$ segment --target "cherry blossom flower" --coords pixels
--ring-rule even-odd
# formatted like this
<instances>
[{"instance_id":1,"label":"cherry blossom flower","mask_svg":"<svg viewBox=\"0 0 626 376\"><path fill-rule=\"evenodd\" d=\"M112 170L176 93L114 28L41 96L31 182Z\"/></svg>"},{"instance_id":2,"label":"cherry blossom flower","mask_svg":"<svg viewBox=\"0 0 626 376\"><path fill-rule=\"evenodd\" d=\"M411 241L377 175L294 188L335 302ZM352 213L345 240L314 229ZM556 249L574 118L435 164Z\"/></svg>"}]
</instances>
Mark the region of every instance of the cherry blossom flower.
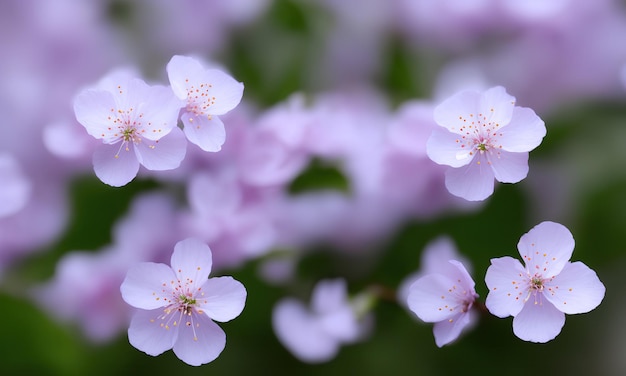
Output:
<instances>
[{"instance_id":1,"label":"cherry blossom flower","mask_svg":"<svg viewBox=\"0 0 626 376\"><path fill-rule=\"evenodd\" d=\"M243 285L229 276L213 278L208 278L212 265L211 249L206 245L193 237L176 243L171 259L171 267L164 264L152 263L141 263L130 269L120 288L124 300L133 307L141 309L134 314L128 331L129 341L136 348L154 357L172 348L178 358L188 364L196 366L210 362L217 358L225 346L225 333L214 321L225 322L233 319L241 313L244 307L247 293Z\"/></svg>"},{"instance_id":2,"label":"cherry blossom flower","mask_svg":"<svg viewBox=\"0 0 626 376\"><path fill-rule=\"evenodd\" d=\"M445 236L434 241L428 245L423 256L424 271L418 279L409 286L406 301L410 310L416 314L422 321L434 323L433 332L437 346L441 347L456 340L464 329L474 324L476 318L472 309L473 303L478 296L474 288L475 284L469 273L462 262L450 258L455 257L462 259L451 240Z\"/></svg>"},{"instance_id":3,"label":"cherry blossom flower","mask_svg":"<svg viewBox=\"0 0 626 376\"><path fill-rule=\"evenodd\" d=\"M434 111L434 119L441 126L433 131L427 145L427 153L430 159L439 164L450 166L445 175L445 183L448 191L454 195L473 201L483 200L491 195L494 189L494 179L506 183L517 183L526 177L528 172L528 153L539 145L547 132L544 123L531 109L515 106L515 98L506 93L505 88L497 86L480 93L472 91L463 91L442 102Z\"/></svg>"},{"instance_id":4,"label":"cherry blossom flower","mask_svg":"<svg viewBox=\"0 0 626 376\"><path fill-rule=\"evenodd\" d=\"M310 310L297 300L289 298L280 301L273 310L272 321L274 330L279 340L292 354L303 362L312 363L326 362L336 356L342 344L352 343L363 337L367 330L369 321L364 318L360 320L354 305L348 300L345 281L341 279L320 281L315 287L312 294Z\"/></svg>"},{"instance_id":5,"label":"cherry blossom flower","mask_svg":"<svg viewBox=\"0 0 626 376\"><path fill-rule=\"evenodd\" d=\"M104 183L114 186L122 186L128 183L137 175L140 164L150 170L167 170L177 168L185 156L186 142L181 131L177 126L177 116L183 103L175 97L167 87L159 86L150 86L140 79L136 78L124 71L117 71L104 78L96 88L83 91L75 98L74 107L76 118L94 138L102 140L103 144L98 146L93 157L94 172Z\"/></svg>"},{"instance_id":6,"label":"cherry blossom flower","mask_svg":"<svg viewBox=\"0 0 626 376\"><path fill-rule=\"evenodd\" d=\"M565 314L577 314L589 312L597 307L603 299L606 289L594 271L581 262L569 262L574 248L574 240L569 230L561 224L550 222L542 222L522 236L518 244L518 250L524 261L525 265L510 257L492 259L485 278L489 291L486 301L486 306L492 314L501 318L513 316L513 333L524 341L544 343L554 339L560 332L565 322Z\"/></svg>"},{"instance_id":7,"label":"cherry blossom flower","mask_svg":"<svg viewBox=\"0 0 626 376\"><path fill-rule=\"evenodd\" d=\"M225 141L225 126L218 116L223 115L235 108L240 103L243 93L243 84L237 81L227 74L217 69L205 69L200 62L190 57L175 55L167 65L167 70L172 89L177 97L187 102L182 112L181 119L184 125L184 131L188 140L197 145L203 150L213 152L219 151Z\"/></svg>"}]
</instances>

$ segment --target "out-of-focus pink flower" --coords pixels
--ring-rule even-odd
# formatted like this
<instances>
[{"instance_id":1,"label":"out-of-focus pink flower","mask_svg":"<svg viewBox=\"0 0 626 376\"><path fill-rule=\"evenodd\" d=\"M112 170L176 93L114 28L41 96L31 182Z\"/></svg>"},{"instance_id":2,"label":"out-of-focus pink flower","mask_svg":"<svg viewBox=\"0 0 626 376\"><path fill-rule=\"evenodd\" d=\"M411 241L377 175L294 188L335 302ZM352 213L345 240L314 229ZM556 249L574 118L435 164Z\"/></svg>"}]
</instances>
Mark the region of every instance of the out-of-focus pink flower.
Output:
<instances>
[{"instance_id":1,"label":"out-of-focus pink flower","mask_svg":"<svg viewBox=\"0 0 626 376\"><path fill-rule=\"evenodd\" d=\"M76 118L94 138L102 140L103 144L96 149L93 159L95 173L105 183L114 186L123 186L132 180L137 174L140 164L151 170L168 170L178 167L185 156L186 142L181 130L176 126L179 110L184 104L175 97L169 88L161 86L150 86L140 79L134 78L127 72L117 71L104 78L95 89L86 89L75 98L74 107Z\"/></svg>"},{"instance_id":2,"label":"out-of-focus pink flower","mask_svg":"<svg viewBox=\"0 0 626 376\"><path fill-rule=\"evenodd\" d=\"M252 185L262 186L273 185L287 185L303 170L310 161L311 156L304 147L308 143L307 136L314 118L310 110L304 107L304 98L299 95L293 95L286 101L264 112L255 123L247 129L246 136L242 141L235 156L242 180Z\"/></svg>"},{"instance_id":3,"label":"out-of-focus pink flower","mask_svg":"<svg viewBox=\"0 0 626 376\"><path fill-rule=\"evenodd\" d=\"M513 316L513 330L516 336L525 341L544 343L554 339L560 332L565 322L565 314L577 314L589 312L597 307L603 299L606 289L594 271L581 262L569 262L574 248L574 240L569 230L561 224L550 222L542 222L522 236L518 244L518 250L524 261L525 265L510 257L493 258L486 274L485 281L489 290L486 305L491 313L501 318Z\"/></svg>"},{"instance_id":4,"label":"out-of-focus pink flower","mask_svg":"<svg viewBox=\"0 0 626 376\"><path fill-rule=\"evenodd\" d=\"M297 300L288 298L277 303L273 311L272 320L274 331L279 340L292 354L303 362L312 363L319 363L327 361L336 356L341 345L355 342L365 334L367 329L367 320L359 319L358 314L348 299L345 281L338 279L320 281L313 290L310 310Z\"/></svg>"},{"instance_id":5,"label":"out-of-focus pink flower","mask_svg":"<svg viewBox=\"0 0 626 376\"><path fill-rule=\"evenodd\" d=\"M451 193L471 201L483 200L493 194L494 178L500 182L515 183L525 178L528 172L528 153L540 144L546 132L545 124L531 109L515 106L515 98L506 93L504 87L494 87L482 93L471 91L463 91L446 100L434 109L434 119L441 127L434 130L428 141L427 148L428 156L436 163L453 167L446 171L446 186Z\"/></svg>"},{"instance_id":6,"label":"out-of-focus pink flower","mask_svg":"<svg viewBox=\"0 0 626 376\"><path fill-rule=\"evenodd\" d=\"M219 69L205 69L199 61L191 57L174 55L166 67L172 89L176 96L182 100L187 101L181 116L184 127L184 131L188 140L206 151L216 152L220 150L225 140L225 132L224 125L218 116L223 115L235 108L241 100L243 93L244 85Z\"/></svg>"},{"instance_id":7,"label":"out-of-focus pink flower","mask_svg":"<svg viewBox=\"0 0 626 376\"><path fill-rule=\"evenodd\" d=\"M150 261L160 261L168 258L179 234L171 219L175 216L173 201L167 196L160 194L147 194L138 197L134 200L129 214L116 223L112 234L114 243L101 250L88 252L70 252L63 256L57 265L54 277L44 284L36 287L33 292L34 299L45 309L61 321L77 323L87 338L94 342L105 342L114 338L128 327L133 311L121 298L119 288L129 268L139 262Z\"/></svg>"},{"instance_id":8,"label":"out-of-focus pink flower","mask_svg":"<svg viewBox=\"0 0 626 376\"><path fill-rule=\"evenodd\" d=\"M422 270L416 275L409 278L408 282L415 281L407 288L405 282L399 291L399 300L406 301L408 308L418 316L422 321L434 323L433 332L437 346L441 347L454 341L458 338L462 331L475 323L475 318L472 307L477 295L474 288L475 284L463 263L463 257L459 255L452 241L446 237L441 237L430 243L426 248L422 256Z\"/></svg>"},{"instance_id":9,"label":"out-of-focus pink flower","mask_svg":"<svg viewBox=\"0 0 626 376\"><path fill-rule=\"evenodd\" d=\"M280 195L278 190L259 190L245 186L238 180L238 176L226 170L215 173L196 173L190 178L188 188L188 199L191 207L189 213L181 213L181 225L188 236L202 239L212 248L214 265L218 268L239 265L244 261L261 255L269 251L275 244L276 237L273 220L270 215L273 204Z\"/></svg>"},{"instance_id":10,"label":"out-of-focus pink flower","mask_svg":"<svg viewBox=\"0 0 626 376\"><path fill-rule=\"evenodd\" d=\"M210 362L217 358L225 346L225 333L213 320L223 322L229 321L237 317L243 310L247 294L244 285L230 277L208 278L212 265L211 250L207 245L196 239L190 238L176 244L171 260L171 266L154 263L141 263L130 269L120 288L124 300L130 305L139 309L134 315L128 331L130 343L138 349L154 357L172 348L178 358L188 364L196 366Z\"/></svg>"},{"instance_id":11,"label":"out-of-focus pink flower","mask_svg":"<svg viewBox=\"0 0 626 376\"><path fill-rule=\"evenodd\" d=\"M3 153L0 156L0 179L2 182L0 185L0 218L16 213L25 206L30 196L31 190L31 183L24 174L17 161L11 154Z\"/></svg>"}]
</instances>

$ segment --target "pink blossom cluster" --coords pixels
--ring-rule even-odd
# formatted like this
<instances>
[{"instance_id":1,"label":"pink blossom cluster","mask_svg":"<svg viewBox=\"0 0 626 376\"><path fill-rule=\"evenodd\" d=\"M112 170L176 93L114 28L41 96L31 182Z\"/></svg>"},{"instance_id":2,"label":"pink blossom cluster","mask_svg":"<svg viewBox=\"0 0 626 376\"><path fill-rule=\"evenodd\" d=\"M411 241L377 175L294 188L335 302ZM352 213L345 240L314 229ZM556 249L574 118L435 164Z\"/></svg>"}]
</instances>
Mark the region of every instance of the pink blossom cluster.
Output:
<instances>
[{"instance_id":1,"label":"pink blossom cluster","mask_svg":"<svg viewBox=\"0 0 626 376\"><path fill-rule=\"evenodd\" d=\"M0 278L34 253L47 251L62 237L72 216L70 188L77 179L91 180L116 193L143 181L156 188L133 195L129 208L111 227L109 243L95 249L62 250L52 277L28 287L28 297L57 320L77 326L85 337L98 344L112 341L126 331L130 345L153 357L170 350L186 364L197 366L214 361L226 347L226 335L220 324L242 315L251 287L226 274L256 262L261 281L295 293L303 285L311 304L291 296L274 301L269 323L280 345L303 363L322 363L335 358L342 347L367 340L374 330L375 305L388 299L425 323L432 323L435 345L448 346L479 325L478 317L512 318L513 334L526 342L552 342L564 329L566 314L589 313L603 301L606 289L595 271L579 261L571 262L575 238L565 226L551 221L541 222L521 237L517 246L522 261L507 256L491 259L482 283L476 284L470 258L460 254L450 237L436 238L421 253L420 271L406 277L396 290L372 283L357 291L349 278L362 270L344 270L346 275L316 276L315 284L298 274L298 265L320 246L336 254L374 261L406 223L425 223L478 212L500 188L495 182L517 184L521 193L534 161L529 154L543 143L551 117L560 107L584 99L621 98L625 80L626 44L612 42L626 37L626 13L615 1L399 0L292 2L324 12L327 21L307 24L317 43L301 43L296 37L262 29L238 40L260 73L259 82L250 84L217 62L240 27L254 27L253 22L276 3L269 0L154 1L116 2L10 1L0 4L0 41L4 52L0 64L0 113L4 116L0 141ZM285 74L282 63L301 55L302 88L264 107L253 86L270 86ZM370 83L383 81L391 64L401 66L404 58L411 62L397 85L411 86L409 98ZM306 178L324 173L333 176L319 186ZM389 62L381 58L394 47L402 51ZM288 45L292 47L297 53L278 53ZM114 11L119 25L110 23Z\"/></svg>"}]
</instances>

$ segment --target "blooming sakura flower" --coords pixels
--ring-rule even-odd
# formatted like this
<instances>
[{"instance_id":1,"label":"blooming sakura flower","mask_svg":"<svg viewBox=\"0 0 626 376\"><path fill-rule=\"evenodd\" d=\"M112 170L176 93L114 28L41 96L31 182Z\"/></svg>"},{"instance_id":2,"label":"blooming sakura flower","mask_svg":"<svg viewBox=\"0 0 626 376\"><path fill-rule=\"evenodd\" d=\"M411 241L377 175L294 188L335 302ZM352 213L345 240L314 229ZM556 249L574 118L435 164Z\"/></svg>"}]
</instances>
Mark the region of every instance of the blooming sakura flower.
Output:
<instances>
[{"instance_id":1,"label":"blooming sakura flower","mask_svg":"<svg viewBox=\"0 0 626 376\"><path fill-rule=\"evenodd\" d=\"M447 238L439 238L428 246L423 257L425 273L410 286L406 298L409 309L417 315L422 321L434 323L433 332L437 346L441 347L454 341L466 327L474 323L475 319L472 307L475 300L478 296L474 288L475 284L469 273L462 262L448 258L458 254L452 242Z\"/></svg>"},{"instance_id":2,"label":"blooming sakura flower","mask_svg":"<svg viewBox=\"0 0 626 376\"><path fill-rule=\"evenodd\" d=\"M186 101L186 105L182 112L181 119L184 125L184 131L188 140L206 151L216 152L220 150L225 140L225 133L224 124L217 116L225 114L237 106L241 100L243 93L243 84L237 81L225 73L217 69L204 69L200 62L190 57L175 55L167 65L167 70L172 89L177 97Z\"/></svg>"},{"instance_id":3,"label":"blooming sakura flower","mask_svg":"<svg viewBox=\"0 0 626 376\"><path fill-rule=\"evenodd\" d=\"M518 244L518 250L524 261L525 265L510 257L492 259L485 278L489 292L485 303L491 313L501 318L513 316L513 330L515 335L526 341L545 343L555 338L560 332L565 322L565 314L576 314L589 312L599 305L605 295L605 288L594 271L581 262L569 262L574 248L574 239L568 229L560 224L552 222L542 222L522 236Z\"/></svg>"},{"instance_id":4,"label":"blooming sakura flower","mask_svg":"<svg viewBox=\"0 0 626 376\"><path fill-rule=\"evenodd\" d=\"M186 363L195 366L211 362L221 353L225 346L225 332L212 321L226 322L238 316L243 310L247 293L243 285L231 277L208 278L212 265L211 249L197 239L190 238L177 243L171 258L171 267L164 264L150 263L141 263L130 269L120 288L124 300L132 306L140 309L133 317L128 331L129 341L134 347L152 356L158 355L172 348L177 357Z\"/></svg>"},{"instance_id":5,"label":"blooming sakura flower","mask_svg":"<svg viewBox=\"0 0 626 376\"><path fill-rule=\"evenodd\" d=\"M89 134L104 143L95 150L93 161L95 173L104 183L114 186L123 186L132 180L137 174L140 164L150 170L167 170L177 168L185 156L186 142L177 124L178 112L183 105L166 86L150 86L140 79L134 78L128 73L119 71L105 77L95 89L87 89L77 96L74 103L74 109L77 120L84 126Z\"/></svg>"},{"instance_id":6,"label":"blooming sakura flower","mask_svg":"<svg viewBox=\"0 0 626 376\"><path fill-rule=\"evenodd\" d=\"M432 132L427 144L427 153L430 159L439 164L450 166L446 173L445 183L448 191L454 195L473 201L483 200L492 194L494 189L494 179L506 183L516 183L525 178L528 172L528 153L539 145L547 132L544 123L531 109L515 106L515 98L506 93L505 88L497 86L480 93L473 91L463 91L442 102L434 111L434 119L441 127Z\"/></svg>"},{"instance_id":7,"label":"blooming sakura flower","mask_svg":"<svg viewBox=\"0 0 626 376\"><path fill-rule=\"evenodd\" d=\"M277 303L273 311L272 322L274 330L279 340L292 354L303 362L314 363L319 363L327 361L333 358L339 350L340 345L355 342L365 333L367 321L358 319L355 309L348 300L345 281L341 279L320 281L314 288L311 300L311 309L309 310L300 302L294 299L285 299Z\"/></svg>"}]
</instances>

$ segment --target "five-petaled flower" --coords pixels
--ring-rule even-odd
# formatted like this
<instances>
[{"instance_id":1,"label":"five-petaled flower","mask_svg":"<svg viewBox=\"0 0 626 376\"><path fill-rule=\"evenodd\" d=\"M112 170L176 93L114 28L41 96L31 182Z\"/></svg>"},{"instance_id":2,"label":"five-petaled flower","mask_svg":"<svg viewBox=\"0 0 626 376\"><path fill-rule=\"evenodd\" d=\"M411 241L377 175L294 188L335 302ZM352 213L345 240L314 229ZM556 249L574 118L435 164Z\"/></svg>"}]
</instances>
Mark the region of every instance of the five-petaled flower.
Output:
<instances>
[{"instance_id":1,"label":"five-petaled flower","mask_svg":"<svg viewBox=\"0 0 626 376\"><path fill-rule=\"evenodd\" d=\"M221 353L225 346L225 332L211 320L223 322L231 320L238 316L244 308L247 293L243 285L231 277L208 278L212 265L211 250L207 245L196 239L190 238L176 244L171 260L171 266L149 262L139 264L129 270L125 279L120 288L124 300L130 305L139 309L132 318L128 332L129 342L138 349L152 356L158 355L172 348L177 357L186 363L196 366L213 361Z\"/></svg>"},{"instance_id":2,"label":"five-petaled flower","mask_svg":"<svg viewBox=\"0 0 626 376\"><path fill-rule=\"evenodd\" d=\"M494 179L506 183L517 183L528 175L528 153L539 145L547 132L544 123L530 108L515 107L515 98L506 93L505 88L497 86L482 93L471 91L463 91L442 102L434 111L434 119L441 127L433 131L427 143L427 153L430 159L439 164L452 167L446 171L445 182L448 191L454 195L473 201L483 200L491 195L494 189Z\"/></svg>"},{"instance_id":3,"label":"five-petaled flower","mask_svg":"<svg viewBox=\"0 0 626 376\"><path fill-rule=\"evenodd\" d=\"M217 69L204 69L200 62L190 57L176 55L172 57L167 66L168 75L172 89L176 96L186 102L181 117L187 139L206 151L215 152L220 150L225 140L225 126L218 116L223 115L235 108L242 99L244 85L225 73Z\"/></svg>"},{"instance_id":4,"label":"five-petaled flower","mask_svg":"<svg viewBox=\"0 0 626 376\"><path fill-rule=\"evenodd\" d=\"M149 86L142 80L134 77L127 71L118 71L106 76L95 88L84 90L75 98L74 109L77 120L83 125L91 136L102 140L103 144L98 146L93 156L94 172L104 183L114 186L122 186L128 183L137 175L140 164L150 170L170 170L178 167L184 158L186 150L186 141L181 131L177 126L178 114L183 104L172 92L169 88L162 86Z\"/></svg>"},{"instance_id":5,"label":"five-petaled flower","mask_svg":"<svg viewBox=\"0 0 626 376\"><path fill-rule=\"evenodd\" d=\"M565 322L565 314L577 314L589 312L597 307L604 297L605 288L594 271L581 262L569 262L574 248L574 240L569 230L561 224L550 222L542 222L522 236L518 244L518 250L526 265L511 257L492 258L485 279L489 291L486 302L486 306L492 314L501 318L513 316L513 333L523 340L542 343L552 340L559 334Z\"/></svg>"},{"instance_id":6,"label":"five-petaled flower","mask_svg":"<svg viewBox=\"0 0 626 376\"><path fill-rule=\"evenodd\" d=\"M443 259L457 254L454 244L447 238L441 238L431 243L426 249L423 261L427 260L425 273L408 288L407 303L408 307L423 321L435 323L433 329L436 345L441 347L456 340L463 330L475 323L475 314L472 308L478 295L474 290L475 283L462 262L452 259Z\"/></svg>"}]
</instances>

